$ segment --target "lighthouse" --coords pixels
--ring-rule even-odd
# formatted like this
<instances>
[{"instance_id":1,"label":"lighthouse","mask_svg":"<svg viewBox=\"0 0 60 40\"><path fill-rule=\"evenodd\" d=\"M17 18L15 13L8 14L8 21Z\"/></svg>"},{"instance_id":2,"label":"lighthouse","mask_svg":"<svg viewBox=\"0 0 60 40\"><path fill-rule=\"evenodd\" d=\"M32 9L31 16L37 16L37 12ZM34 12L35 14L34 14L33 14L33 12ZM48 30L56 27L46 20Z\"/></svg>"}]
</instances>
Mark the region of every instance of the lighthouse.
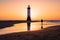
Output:
<instances>
[{"instance_id":1,"label":"lighthouse","mask_svg":"<svg viewBox=\"0 0 60 40\"><path fill-rule=\"evenodd\" d=\"M31 17L30 14L31 16L30 12L31 14L30 10L30 8L31 10L30 5L28 5L27 12L27 21L31 21Z\"/></svg>"},{"instance_id":2,"label":"lighthouse","mask_svg":"<svg viewBox=\"0 0 60 40\"><path fill-rule=\"evenodd\" d=\"M30 31L31 19L31 18L30 14L31 16L30 12L31 14L30 10L30 8L31 10L30 5L28 5L27 10L27 30Z\"/></svg>"}]
</instances>

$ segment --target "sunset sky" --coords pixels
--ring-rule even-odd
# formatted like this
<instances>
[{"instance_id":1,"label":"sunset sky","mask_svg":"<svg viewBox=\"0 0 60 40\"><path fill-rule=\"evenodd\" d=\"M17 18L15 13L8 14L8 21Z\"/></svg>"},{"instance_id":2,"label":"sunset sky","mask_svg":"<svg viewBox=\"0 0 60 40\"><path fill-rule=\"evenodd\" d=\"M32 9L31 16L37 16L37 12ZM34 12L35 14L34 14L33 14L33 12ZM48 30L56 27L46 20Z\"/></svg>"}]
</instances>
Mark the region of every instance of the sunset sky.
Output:
<instances>
[{"instance_id":1,"label":"sunset sky","mask_svg":"<svg viewBox=\"0 0 60 40\"><path fill-rule=\"evenodd\" d=\"M50 20L48 19L53 20L60 20L60 0L0 0L0 20L26 20L27 14L27 6L30 5L31 9L31 19L34 20L40 20L42 18L46 20Z\"/></svg>"}]
</instances>

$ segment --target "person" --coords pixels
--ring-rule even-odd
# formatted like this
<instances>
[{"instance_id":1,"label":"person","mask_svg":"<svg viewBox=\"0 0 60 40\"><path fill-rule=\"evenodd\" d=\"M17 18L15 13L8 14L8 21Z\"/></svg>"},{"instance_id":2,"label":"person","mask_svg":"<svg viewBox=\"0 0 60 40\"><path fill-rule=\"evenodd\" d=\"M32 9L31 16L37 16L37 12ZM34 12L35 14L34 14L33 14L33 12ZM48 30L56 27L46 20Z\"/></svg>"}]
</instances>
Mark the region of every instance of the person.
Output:
<instances>
[{"instance_id":1,"label":"person","mask_svg":"<svg viewBox=\"0 0 60 40\"><path fill-rule=\"evenodd\" d=\"M41 29L43 29L43 19L41 19Z\"/></svg>"}]
</instances>

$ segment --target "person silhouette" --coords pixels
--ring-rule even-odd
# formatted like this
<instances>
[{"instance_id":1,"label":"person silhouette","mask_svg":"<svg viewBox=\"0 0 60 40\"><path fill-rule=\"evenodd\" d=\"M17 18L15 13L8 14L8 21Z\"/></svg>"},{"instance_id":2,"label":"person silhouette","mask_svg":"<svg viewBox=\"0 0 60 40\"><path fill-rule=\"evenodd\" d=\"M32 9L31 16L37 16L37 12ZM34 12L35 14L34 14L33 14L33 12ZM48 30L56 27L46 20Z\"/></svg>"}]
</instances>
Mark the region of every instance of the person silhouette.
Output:
<instances>
[{"instance_id":1,"label":"person silhouette","mask_svg":"<svg viewBox=\"0 0 60 40\"><path fill-rule=\"evenodd\" d=\"M43 19L41 19L41 29L43 29Z\"/></svg>"}]
</instances>

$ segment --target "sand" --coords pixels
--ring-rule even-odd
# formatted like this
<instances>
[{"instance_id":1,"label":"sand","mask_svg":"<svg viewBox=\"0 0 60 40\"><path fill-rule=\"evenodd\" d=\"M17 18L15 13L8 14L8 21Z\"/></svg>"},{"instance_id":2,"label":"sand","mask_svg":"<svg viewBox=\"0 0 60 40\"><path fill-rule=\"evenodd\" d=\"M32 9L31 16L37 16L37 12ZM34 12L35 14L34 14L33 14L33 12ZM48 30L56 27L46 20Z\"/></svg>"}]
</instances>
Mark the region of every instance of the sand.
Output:
<instances>
[{"instance_id":1,"label":"sand","mask_svg":"<svg viewBox=\"0 0 60 40\"><path fill-rule=\"evenodd\" d=\"M21 32L8 34L2 35L0 35L0 40L60 40L60 25L55 25L57 26L52 26L47 28L41 29L43 30L33 31Z\"/></svg>"}]
</instances>

